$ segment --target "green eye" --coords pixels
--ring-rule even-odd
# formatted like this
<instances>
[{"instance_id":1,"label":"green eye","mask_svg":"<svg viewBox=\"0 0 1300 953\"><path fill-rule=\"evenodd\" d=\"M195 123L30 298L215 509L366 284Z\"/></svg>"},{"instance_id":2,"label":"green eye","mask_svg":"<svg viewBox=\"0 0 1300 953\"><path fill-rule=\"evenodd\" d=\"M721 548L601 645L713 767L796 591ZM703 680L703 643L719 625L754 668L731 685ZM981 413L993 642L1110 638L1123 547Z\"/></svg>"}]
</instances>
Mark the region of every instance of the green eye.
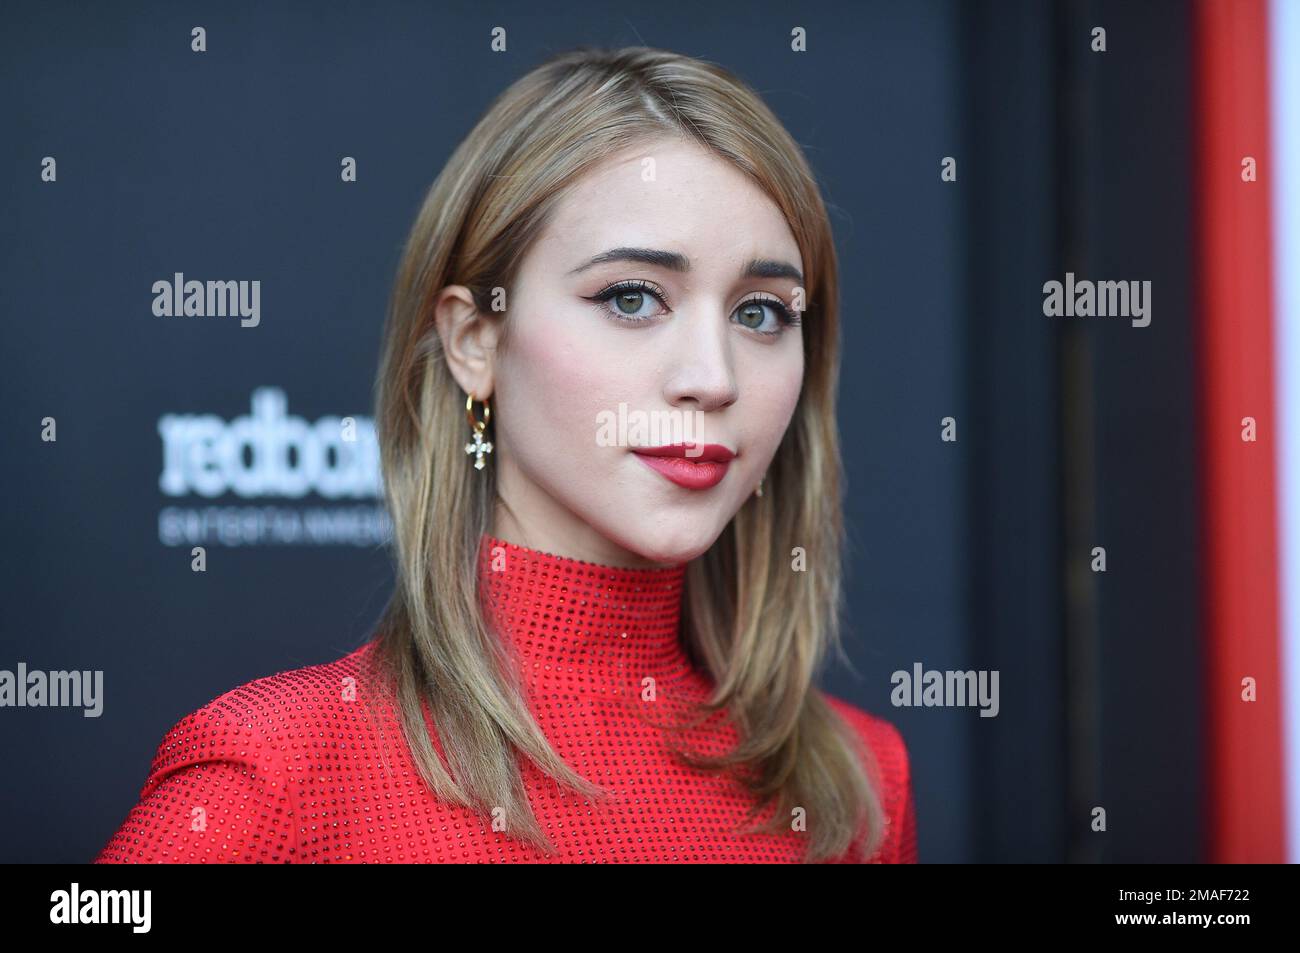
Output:
<instances>
[{"instance_id":1,"label":"green eye","mask_svg":"<svg viewBox=\"0 0 1300 953\"><path fill-rule=\"evenodd\" d=\"M781 334L787 328L800 324L800 318L779 299L761 298L742 303L734 313L739 324L760 334L769 335ZM767 311L771 311L774 316L772 327L764 328Z\"/></svg>"},{"instance_id":2,"label":"green eye","mask_svg":"<svg viewBox=\"0 0 1300 953\"><path fill-rule=\"evenodd\" d=\"M663 293L646 281L624 281L605 288L587 300L592 301L603 314L626 323L637 324L646 322L669 312ZM662 310L658 313L644 311L645 307L653 302L660 304Z\"/></svg>"},{"instance_id":3,"label":"green eye","mask_svg":"<svg viewBox=\"0 0 1300 953\"><path fill-rule=\"evenodd\" d=\"M741 323L748 327L756 329L762 326L765 316L763 306L755 302L744 305L739 310L740 319Z\"/></svg>"},{"instance_id":4,"label":"green eye","mask_svg":"<svg viewBox=\"0 0 1300 953\"><path fill-rule=\"evenodd\" d=\"M644 294L639 291L627 291L620 293L613 299L619 310L629 315L635 315L641 308L644 301Z\"/></svg>"},{"instance_id":5,"label":"green eye","mask_svg":"<svg viewBox=\"0 0 1300 953\"><path fill-rule=\"evenodd\" d=\"M617 282L586 299L596 305L598 311L608 317L633 325L647 323L671 312L664 293L659 288L644 280ZM789 328L800 324L800 316L778 298L760 297L743 302L732 314L732 318L740 325L760 335L771 336L780 334ZM658 303L662 310L657 313L643 313L643 309L651 303ZM768 316L773 318L769 325Z\"/></svg>"}]
</instances>

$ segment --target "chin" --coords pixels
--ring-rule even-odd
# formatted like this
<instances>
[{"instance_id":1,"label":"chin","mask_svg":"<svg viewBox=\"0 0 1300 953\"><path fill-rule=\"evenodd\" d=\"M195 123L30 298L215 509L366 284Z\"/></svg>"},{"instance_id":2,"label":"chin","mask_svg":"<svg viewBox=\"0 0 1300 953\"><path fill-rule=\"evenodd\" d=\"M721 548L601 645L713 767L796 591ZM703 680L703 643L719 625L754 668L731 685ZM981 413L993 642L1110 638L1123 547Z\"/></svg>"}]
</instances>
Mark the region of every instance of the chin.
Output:
<instances>
[{"instance_id":1,"label":"chin","mask_svg":"<svg viewBox=\"0 0 1300 953\"><path fill-rule=\"evenodd\" d=\"M699 521L683 517L667 524L648 526L629 535L627 524L620 525L617 538L625 548L656 564L679 564L691 561L707 552L717 539L721 532L700 526Z\"/></svg>"}]
</instances>

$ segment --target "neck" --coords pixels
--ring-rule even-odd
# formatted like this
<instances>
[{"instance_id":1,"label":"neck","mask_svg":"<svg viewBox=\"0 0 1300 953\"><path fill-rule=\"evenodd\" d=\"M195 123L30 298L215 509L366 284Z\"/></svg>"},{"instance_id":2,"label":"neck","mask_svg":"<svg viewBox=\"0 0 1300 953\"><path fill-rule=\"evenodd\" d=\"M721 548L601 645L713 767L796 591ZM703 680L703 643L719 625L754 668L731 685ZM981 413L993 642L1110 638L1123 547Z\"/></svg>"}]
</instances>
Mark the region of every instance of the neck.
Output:
<instances>
[{"instance_id":1,"label":"neck","mask_svg":"<svg viewBox=\"0 0 1300 953\"><path fill-rule=\"evenodd\" d=\"M620 694L640 690L642 678L677 676L690 667L679 636L685 564L659 568L637 569L593 563L525 548L486 534L482 537L479 556L480 591L488 622L515 656L523 682L534 693Z\"/></svg>"}]
</instances>

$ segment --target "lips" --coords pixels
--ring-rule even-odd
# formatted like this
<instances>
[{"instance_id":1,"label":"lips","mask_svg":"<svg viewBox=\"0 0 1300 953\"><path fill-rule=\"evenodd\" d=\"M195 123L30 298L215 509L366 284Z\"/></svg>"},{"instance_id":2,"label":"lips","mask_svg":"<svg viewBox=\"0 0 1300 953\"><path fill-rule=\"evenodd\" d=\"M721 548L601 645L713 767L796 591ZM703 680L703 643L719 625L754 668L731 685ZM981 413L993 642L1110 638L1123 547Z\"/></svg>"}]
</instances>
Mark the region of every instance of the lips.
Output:
<instances>
[{"instance_id":1,"label":"lips","mask_svg":"<svg viewBox=\"0 0 1300 953\"><path fill-rule=\"evenodd\" d=\"M646 465L674 483L685 488L700 490L715 486L725 477L729 462L737 455L724 446L713 444L677 444L651 448L638 448L633 451Z\"/></svg>"}]
</instances>

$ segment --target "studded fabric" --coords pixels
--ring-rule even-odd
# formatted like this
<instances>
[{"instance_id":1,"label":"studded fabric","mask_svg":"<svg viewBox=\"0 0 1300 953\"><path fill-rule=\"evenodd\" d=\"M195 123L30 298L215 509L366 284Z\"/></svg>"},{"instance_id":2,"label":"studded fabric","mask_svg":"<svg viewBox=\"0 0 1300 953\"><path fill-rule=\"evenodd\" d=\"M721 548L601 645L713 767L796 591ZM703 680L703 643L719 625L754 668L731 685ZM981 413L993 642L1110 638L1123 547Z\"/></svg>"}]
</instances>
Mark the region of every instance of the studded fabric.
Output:
<instances>
[{"instance_id":1,"label":"studded fabric","mask_svg":"<svg viewBox=\"0 0 1300 953\"><path fill-rule=\"evenodd\" d=\"M494 828L491 818L437 799L417 774L389 703L374 722L360 700L377 670L372 642L335 661L262 677L225 693L178 722L161 741L138 802L95 859L96 863L269 862L797 862L809 835L796 831L760 835L735 833L752 801L742 787L729 778L688 768L674 760L658 729L638 716L638 708L653 706L655 721L709 695L710 681L691 664L678 637L685 567L638 570L599 565L532 550L484 535L479 556L480 589L486 614L518 663L530 710L559 756L585 778L616 795L612 805L589 801L552 781L525 758L522 770L530 804L559 853L550 857ZM875 755L864 760L881 790L888 823L884 842L868 863L916 862L916 835L907 750L897 730L887 722L829 695L828 700ZM736 744L735 728L719 716L686 735L695 749L718 754ZM426 706L426 718L438 752L443 753ZM861 860L852 850L837 862Z\"/></svg>"}]
</instances>

